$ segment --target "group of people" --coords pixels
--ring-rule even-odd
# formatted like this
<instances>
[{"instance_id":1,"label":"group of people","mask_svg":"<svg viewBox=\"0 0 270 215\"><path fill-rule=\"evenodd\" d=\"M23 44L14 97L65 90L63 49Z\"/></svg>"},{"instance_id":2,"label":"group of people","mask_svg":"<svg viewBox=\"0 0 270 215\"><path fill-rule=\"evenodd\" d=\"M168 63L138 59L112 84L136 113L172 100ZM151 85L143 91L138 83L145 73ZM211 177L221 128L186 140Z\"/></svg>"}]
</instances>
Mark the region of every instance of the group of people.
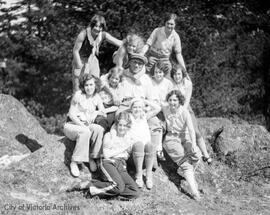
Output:
<instances>
[{"instance_id":1,"label":"group of people","mask_svg":"<svg viewBox=\"0 0 270 215\"><path fill-rule=\"evenodd\" d=\"M73 96L64 130L65 135L70 139L76 141L70 165L71 174L75 177L79 177L80 173L78 165L83 162L89 163L90 171L95 172L98 168L102 174L101 180L92 180L80 183L75 189L87 189L91 196L119 196L129 199L138 197L144 184L143 175L145 175L145 187L150 190L153 186L153 167L158 160L165 160L163 149L178 166L177 173L185 178L190 187L190 191L195 199L199 199L200 195L195 176L195 168L202 155L203 160L209 164L213 162L207 151L204 140L199 131L195 116L190 106L190 100L192 93L192 83L186 69L182 54L180 38L175 29L177 17L175 14L167 14L165 18L165 25L154 30L146 42L137 34L129 34L124 40L119 40L106 32L106 23L103 16L95 15L86 29L80 32L76 40L73 51ZM112 57L115 66L100 77L100 71L98 58L99 48L104 39L119 48ZM131 162L135 166L135 178L131 177L126 168ZM171 57L174 51L176 62L172 62Z\"/></svg>"}]
</instances>

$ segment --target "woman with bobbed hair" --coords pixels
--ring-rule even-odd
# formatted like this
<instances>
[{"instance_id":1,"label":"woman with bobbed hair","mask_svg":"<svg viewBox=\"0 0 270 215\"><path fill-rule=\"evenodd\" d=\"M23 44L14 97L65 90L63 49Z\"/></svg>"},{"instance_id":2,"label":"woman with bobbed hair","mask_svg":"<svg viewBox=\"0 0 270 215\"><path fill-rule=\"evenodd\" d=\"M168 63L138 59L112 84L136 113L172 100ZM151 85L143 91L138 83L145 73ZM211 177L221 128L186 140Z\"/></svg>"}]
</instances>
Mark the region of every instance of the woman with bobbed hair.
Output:
<instances>
[{"instance_id":1,"label":"woman with bobbed hair","mask_svg":"<svg viewBox=\"0 0 270 215\"><path fill-rule=\"evenodd\" d=\"M105 19L103 16L95 14L92 18L88 27L80 32L76 39L75 44L73 50L73 92L79 91L79 78L84 74L90 73L99 78L100 74L99 62L97 58L99 54L99 48L101 44L104 40L116 46L121 47L122 41L117 39L108 33L106 32L107 28Z\"/></svg>"}]
</instances>

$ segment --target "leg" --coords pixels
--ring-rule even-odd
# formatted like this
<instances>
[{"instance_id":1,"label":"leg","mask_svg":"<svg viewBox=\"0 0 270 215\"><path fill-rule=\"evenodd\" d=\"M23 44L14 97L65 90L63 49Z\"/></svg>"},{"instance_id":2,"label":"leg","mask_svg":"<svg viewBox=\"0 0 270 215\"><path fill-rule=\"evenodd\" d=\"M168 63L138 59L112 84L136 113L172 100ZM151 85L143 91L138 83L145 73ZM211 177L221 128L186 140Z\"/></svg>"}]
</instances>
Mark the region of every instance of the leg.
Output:
<instances>
[{"instance_id":1,"label":"leg","mask_svg":"<svg viewBox=\"0 0 270 215\"><path fill-rule=\"evenodd\" d=\"M146 66L146 73L152 75L154 74L150 74L151 69L158 60L156 57L150 56L148 58L148 62Z\"/></svg>"},{"instance_id":2,"label":"leg","mask_svg":"<svg viewBox=\"0 0 270 215\"><path fill-rule=\"evenodd\" d=\"M99 158L101 154L102 142L104 132L104 128L99 125L95 124L91 124L90 123L89 128L92 132L92 134L90 140L91 145L90 146L90 158L94 159Z\"/></svg>"},{"instance_id":3,"label":"leg","mask_svg":"<svg viewBox=\"0 0 270 215\"><path fill-rule=\"evenodd\" d=\"M154 161L156 156L155 149L154 145L150 143L149 143L145 145L145 157L146 173L146 185L148 189L151 189L153 186L152 172Z\"/></svg>"},{"instance_id":4,"label":"leg","mask_svg":"<svg viewBox=\"0 0 270 215\"><path fill-rule=\"evenodd\" d=\"M135 166L136 170L136 174L135 179L136 177L136 183L138 184L139 188L143 187L143 180L142 178L143 174L142 167L143 169L144 153L144 144L140 142L138 142L133 145L132 154L133 152L133 159Z\"/></svg>"},{"instance_id":5,"label":"leg","mask_svg":"<svg viewBox=\"0 0 270 215\"><path fill-rule=\"evenodd\" d=\"M167 79L168 77L171 81L171 78L170 73L172 69L172 65L169 59L166 58L161 60L164 64L165 65L164 72Z\"/></svg>"},{"instance_id":6,"label":"leg","mask_svg":"<svg viewBox=\"0 0 270 215\"><path fill-rule=\"evenodd\" d=\"M70 169L73 176L78 177L80 174L77 164L79 162L88 162L89 156L89 142L91 134L91 131L86 127L80 126L70 123L65 123L64 128L64 132L67 137L72 140L76 140L76 144L73 153L70 166Z\"/></svg>"}]
</instances>

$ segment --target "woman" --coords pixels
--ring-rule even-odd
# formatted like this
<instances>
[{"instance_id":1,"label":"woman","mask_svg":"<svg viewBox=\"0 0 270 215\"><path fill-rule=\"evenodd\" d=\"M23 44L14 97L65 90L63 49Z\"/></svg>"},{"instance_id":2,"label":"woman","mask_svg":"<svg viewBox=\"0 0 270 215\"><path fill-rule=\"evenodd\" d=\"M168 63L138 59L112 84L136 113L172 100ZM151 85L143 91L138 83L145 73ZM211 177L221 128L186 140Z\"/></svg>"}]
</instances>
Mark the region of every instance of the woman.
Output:
<instances>
[{"instance_id":1,"label":"woman","mask_svg":"<svg viewBox=\"0 0 270 215\"><path fill-rule=\"evenodd\" d=\"M99 64L97 57L99 53L99 48L101 44L104 40L116 46L121 47L122 41L115 38L108 33L102 30L106 30L106 22L104 17L99 15L94 15L88 27L80 32L76 39L75 44L73 50L73 91L76 92L79 88L79 79L81 75L85 74L90 73L97 77L101 76L100 75L100 71Z\"/></svg>"},{"instance_id":2,"label":"woman","mask_svg":"<svg viewBox=\"0 0 270 215\"><path fill-rule=\"evenodd\" d=\"M164 141L163 146L166 151L170 157L179 167L177 171L178 174L185 178L191 189L191 193L195 199L200 199L200 195L197 183L195 179L195 167L200 158L200 154L198 152L196 144L195 134L190 114L186 108L183 108L184 101L185 99L181 92L177 90L173 90L168 94L166 99L168 103L168 106L163 107L162 110L166 121L167 131Z\"/></svg>"},{"instance_id":3,"label":"woman","mask_svg":"<svg viewBox=\"0 0 270 215\"><path fill-rule=\"evenodd\" d=\"M77 164L83 162L89 162L90 166L90 170L94 172L97 168L94 159L100 158L100 153L102 144L102 140L104 131L103 127L95 123L99 115L99 122L105 121L104 116L105 118L103 102L98 94L100 87L100 83L99 79L95 77L90 74L84 74L81 84L81 90L77 91L74 95L72 99L67 121L64 126L64 132L67 137L72 140L76 140L76 144L75 148L73 152L70 168L71 172L74 177L78 177L80 174ZM89 143L90 145L90 156L89 153Z\"/></svg>"},{"instance_id":4,"label":"woman","mask_svg":"<svg viewBox=\"0 0 270 215\"><path fill-rule=\"evenodd\" d=\"M166 14L165 19L165 26L156 28L154 30L151 34L144 47L142 53L145 54L149 49L148 56L148 63L146 67L147 71L149 72L154 64L158 61L162 61L166 66L166 73L169 73L171 71L172 65L170 61L170 58L173 51L175 52L176 56L177 63L180 65L183 70L186 70L184 60L182 55L182 51L180 38L178 34L175 30L177 15L172 13L173 14Z\"/></svg>"},{"instance_id":5,"label":"woman","mask_svg":"<svg viewBox=\"0 0 270 215\"><path fill-rule=\"evenodd\" d=\"M153 186L152 170L153 168L155 157L155 145L151 143L151 134L149 126L147 120L154 117L159 113L161 109L159 105L154 102L147 100L143 100L138 98L134 98L130 104L130 115L132 124L131 125L130 132L131 136L134 141L133 150L133 160L135 165L136 171L135 180L139 188L143 188L143 163L145 159L146 173L146 185L147 189L151 189ZM145 113L145 105L149 106L149 110Z\"/></svg>"},{"instance_id":6,"label":"woman","mask_svg":"<svg viewBox=\"0 0 270 215\"><path fill-rule=\"evenodd\" d=\"M173 83L173 89L178 90L183 94L185 98L185 103L184 101L183 107L188 109L190 113L195 131L196 133L196 140L197 144L201 151L203 155L203 160L209 164L211 164L212 160L209 155L206 147L205 142L199 130L197 121L194 113L190 105L190 101L192 93L192 83L190 78L186 72L184 72L179 65L174 65L171 72L171 76Z\"/></svg>"},{"instance_id":7,"label":"woman","mask_svg":"<svg viewBox=\"0 0 270 215\"><path fill-rule=\"evenodd\" d=\"M89 181L83 182L76 186L71 190L89 189L90 194L91 196L114 197L118 196L123 197L127 199L137 198L139 195L139 190L137 185L130 175L128 173L126 169L126 161L128 158L132 149L132 140L130 136L128 131L131 125L131 121L128 112L123 112L118 115L115 124L111 130L111 131L105 134L103 144L103 153L104 157L100 163L100 169L104 176L103 181L97 180L92 180L89 184Z\"/></svg>"}]
</instances>

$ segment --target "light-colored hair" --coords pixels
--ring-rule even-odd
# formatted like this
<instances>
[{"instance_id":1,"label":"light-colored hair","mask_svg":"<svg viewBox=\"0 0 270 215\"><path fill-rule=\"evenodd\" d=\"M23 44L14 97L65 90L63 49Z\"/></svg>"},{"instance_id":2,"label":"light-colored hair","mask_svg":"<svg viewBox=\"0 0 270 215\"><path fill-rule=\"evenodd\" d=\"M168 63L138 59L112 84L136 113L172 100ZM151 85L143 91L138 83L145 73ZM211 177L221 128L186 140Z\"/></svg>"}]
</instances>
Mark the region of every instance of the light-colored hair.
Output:
<instances>
[{"instance_id":1,"label":"light-colored hair","mask_svg":"<svg viewBox=\"0 0 270 215\"><path fill-rule=\"evenodd\" d=\"M136 46L135 53L139 53L141 52L143 47L144 47L144 42L143 38L138 35L134 33L129 33L131 34L128 34L124 41L124 43L123 43L126 48L128 44L132 43L136 44Z\"/></svg>"}]
</instances>

